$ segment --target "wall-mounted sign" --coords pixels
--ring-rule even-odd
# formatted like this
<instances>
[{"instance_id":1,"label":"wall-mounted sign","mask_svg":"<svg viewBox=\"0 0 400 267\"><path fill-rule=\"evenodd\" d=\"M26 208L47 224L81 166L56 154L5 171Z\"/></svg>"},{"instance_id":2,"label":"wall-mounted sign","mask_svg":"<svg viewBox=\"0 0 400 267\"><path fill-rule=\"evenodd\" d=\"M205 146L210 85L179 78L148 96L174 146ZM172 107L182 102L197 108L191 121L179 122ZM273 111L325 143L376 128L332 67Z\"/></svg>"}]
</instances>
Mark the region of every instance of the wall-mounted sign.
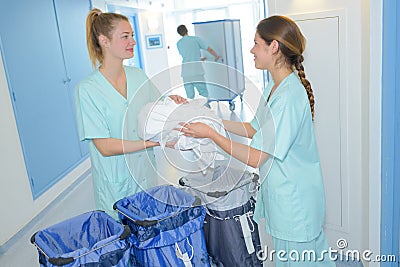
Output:
<instances>
[{"instance_id":1,"label":"wall-mounted sign","mask_svg":"<svg viewBox=\"0 0 400 267\"><path fill-rule=\"evenodd\" d=\"M158 35L146 35L145 37L146 41L146 45L147 49L149 49L162 48L163 46L162 39L162 35L160 34L156 34Z\"/></svg>"}]
</instances>

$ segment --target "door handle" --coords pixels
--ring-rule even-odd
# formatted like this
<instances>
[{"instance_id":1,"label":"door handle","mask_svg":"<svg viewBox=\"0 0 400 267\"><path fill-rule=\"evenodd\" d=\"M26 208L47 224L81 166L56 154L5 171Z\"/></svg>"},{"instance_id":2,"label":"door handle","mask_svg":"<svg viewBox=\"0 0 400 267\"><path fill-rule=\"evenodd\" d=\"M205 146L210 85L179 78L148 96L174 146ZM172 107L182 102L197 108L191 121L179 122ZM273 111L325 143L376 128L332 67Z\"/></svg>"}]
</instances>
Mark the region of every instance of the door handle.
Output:
<instances>
[{"instance_id":1,"label":"door handle","mask_svg":"<svg viewBox=\"0 0 400 267\"><path fill-rule=\"evenodd\" d=\"M68 77L62 80L63 85L64 84L66 84L70 82L72 80L70 79L72 78Z\"/></svg>"}]
</instances>

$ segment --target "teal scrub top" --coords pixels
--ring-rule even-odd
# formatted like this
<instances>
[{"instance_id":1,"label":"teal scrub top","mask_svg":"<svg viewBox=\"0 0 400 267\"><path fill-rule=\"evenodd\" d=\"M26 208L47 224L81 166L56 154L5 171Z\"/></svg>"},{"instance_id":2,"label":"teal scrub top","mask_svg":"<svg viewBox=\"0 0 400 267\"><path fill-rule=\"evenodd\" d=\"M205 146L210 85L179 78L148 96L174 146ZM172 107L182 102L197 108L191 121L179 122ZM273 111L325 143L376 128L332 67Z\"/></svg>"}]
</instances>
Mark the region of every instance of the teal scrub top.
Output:
<instances>
[{"instance_id":1,"label":"teal scrub top","mask_svg":"<svg viewBox=\"0 0 400 267\"><path fill-rule=\"evenodd\" d=\"M151 82L143 71L137 68L124 66L127 82L127 98L123 97L107 80L98 69L91 74L78 84L75 89L75 106L79 136L80 140L87 140L91 159L96 208L105 211L117 219L117 215L113 208L113 204L120 199L135 193L147 187L147 184L155 179L154 170L154 155L152 149L147 149L123 155L117 155L105 157L98 151L93 142L94 138L112 138L130 140L140 140L137 134L137 120L136 116L145 104L156 101L159 97L160 93Z\"/></svg>"},{"instance_id":2,"label":"teal scrub top","mask_svg":"<svg viewBox=\"0 0 400 267\"><path fill-rule=\"evenodd\" d=\"M196 36L190 36L186 35L181 38L177 43L177 47L179 52L182 57L182 64L181 76L183 77L204 76L204 71L201 60L201 49L206 50L208 49L208 44L202 39Z\"/></svg>"},{"instance_id":3,"label":"teal scrub top","mask_svg":"<svg viewBox=\"0 0 400 267\"><path fill-rule=\"evenodd\" d=\"M254 217L258 223L261 218L265 218L266 226L266 231L274 237L285 240L299 242L308 242L318 237L324 225L325 213L325 199L323 181L319 157L314 132L310 108L306 90L294 72L284 79L271 96L267 104L267 98L275 82L270 81L262 96L254 118L250 123L256 132L252 139L251 146L270 155L264 164L260 166L260 178L262 182L257 199Z\"/></svg>"}]
</instances>

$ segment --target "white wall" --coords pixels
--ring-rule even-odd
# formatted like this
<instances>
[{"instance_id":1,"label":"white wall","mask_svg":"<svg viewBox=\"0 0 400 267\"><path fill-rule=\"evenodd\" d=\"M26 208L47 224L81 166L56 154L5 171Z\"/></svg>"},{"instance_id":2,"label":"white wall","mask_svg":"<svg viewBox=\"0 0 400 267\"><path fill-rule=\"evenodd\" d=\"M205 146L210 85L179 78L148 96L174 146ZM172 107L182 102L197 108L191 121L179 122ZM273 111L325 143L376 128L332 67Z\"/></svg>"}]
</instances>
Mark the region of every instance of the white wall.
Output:
<instances>
[{"instance_id":1,"label":"white wall","mask_svg":"<svg viewBox=\"0 0 400 267\"><path fill-rule=\"evenodd\" d=\"M36 216L62 192L85 172L90 166L89 160L84 162L68 175L49 190L34 201L32 196L23 156L9 92L3 62L0 54L0 146L1 150L0 157L0 204L0 215L0 225L1 229L0 234L0 246L4 244Z\"/></svg>"},{"instance_id":2,"label":"white wall","mask_svg":"<svg viewBox=\"0 0 400 267\"><path fill-rule=\"evenodd\" d=\"M370 60L369 73L370 73L369 114L369 162L369 197L368 201L369 205L369 248L373 251L380 251L381 199L381 139L381 116L382 72L382 0L371 1L369 13L370 15L370 34L369 38L370 48L370 52L369 56ZM370 266L379 266L379 263L370 263Z\"/></svg>"},{"instance_id":3,"label":"white wall","mask_svg":"<svg viewBox=\"0 0 400 267\"><path fill-rule=\"evenodd\" d=\"M146 73L149 77L156 75L161 72L168 68L167 48L165 34L163 24L163 15L161 12L147 11L141 11L138 15L139 24L140 32L140 40L142 44L142 52L144 65ZM146 43L145 36L154 34L161 34L162 36L163 47L155 49L146 49Z\"/></svg>"},{"instance_id":4,"label":"white wall","mask_svg":"<svg viewBox=\"0 0 400 267\"><path fill-rule=\"evenodd\" d=\"M345 137L347 141L346 153L348 157L347 189L347 194L344 199L348 198L346 219L349 226L343 228L343 232L337 233L347 240L349 249L364 250L370 248L369 232L379 232L379 225L374 221L374 229L370 229L369 218L379 218L379 213L369 210L370 189L369 184L369 148L370 142L369 127L370 119L369 114L370 72L370 30L369 1L356 0L352 1L342 0L333 1L329 0L314 1L296 0L292 1L284 0L267 1L270 14L280 14L292 16L297 16L302 14L323 12L339 10L343 13L344 33L346 43L342 45L344 58L346 63L344 76L341 76L347 98L347 132ZM329 240L332 247L336 248L336 240ZM321 66L321 75L330 75L323 70L325 66ZM375 236L371 241L379 243ZM374 251L374 254L379 254L379 249ZM379 38L371 42L380 42ZM373 30L380 30L376 25ZM377 51L374 56L380 57ZM377 66L374 71L380 72ZM379 90L380 86L371 90ZM373 139L378 142L378 136ZM378 177L372 179L377 182ZM380 85L376 81L375 86ZM375 189L370 193L376 193ZM379 37L379 33L374 36ZM374 151L378 150L375 146Z\"/></svg>"}]
</instances>

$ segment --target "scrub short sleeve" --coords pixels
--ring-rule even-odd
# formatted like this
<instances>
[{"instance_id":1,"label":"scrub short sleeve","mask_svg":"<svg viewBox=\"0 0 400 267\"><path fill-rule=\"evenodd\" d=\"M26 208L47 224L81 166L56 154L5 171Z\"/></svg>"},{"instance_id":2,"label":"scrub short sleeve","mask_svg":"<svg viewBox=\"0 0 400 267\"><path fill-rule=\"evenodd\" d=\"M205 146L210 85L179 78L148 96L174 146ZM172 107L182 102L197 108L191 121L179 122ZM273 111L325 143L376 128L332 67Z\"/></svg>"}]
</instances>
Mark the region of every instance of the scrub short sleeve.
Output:
<instances>
[{"instance_id":1,"label":"scrub short sleeve","mask_svg":"<svg viewBox=\"0 0 400 267\"><path fill-rule=\"evenodd\" d=\"M267 118L266 123L261 124L262 137L265 143L271 142L267 138L271 138L273 126L275 129L275 149L272 154L275 157L281 160L284 160L290 148L294 142L298 134L307 106L304 106L301 101L299 101L293 97L278 96L271 104L271 116Z\"/></svg>"},{"instance_id":2,"label":"scrub short sleeve","mask_svg":"<svg viewBox=\"0 0 400 267\"><path fill-rule=\"evenodd\" d=\"M252 139L250 146L258 150L262 151L271 155L274 155L275 145L275 129L273 119L269 107L265 103L260 101L260 103L256 113L256 115L250 124L256 131Z\"/></svg>"},{"instance_id":3,"label":"scrub short sleeve","mask_svg":"<svg viewBox=\"0 0 400 267\"><path fill-rule=\"evenodd\" d=\"M202 39L198 37L197 36L197 40L199 45L201 49L206 50L208 49L209 45Z\"/></svg>"},{"instance_id":4,"label":"scrub short sleeve","mask_svg":"<svg viewBox=\"0 0 400 267\"><path fill-rule=\"evenodd\" d=\"M254 117L250 122L250 125L257 131L260 129L259 118L261 118L262 111L263 112L265 112L267 108L265 105L266 105L266 102L263 96L262 95L259 101L258 106L256 113Z\"/></svg>"},{"instance_id":5,"label":"scrub short sleeve","mask_svg":"<svg viewBox=\"0 0 400 267\"><path fill-rule=\"evenodd\" d=\"M100 138L107 138L111 137L110 131L105 119L99 108L98 108L93 100L83 86L77 86L75 93L75 102L77 122L78 127L79 139L82 141L87 139Z\"/></svg>"},{"instance_id":6,"label":"scrub short sleeve","mask_svg":"<svg viewBox=\"0 0 400 267\"><path fill-rule=\"evenodd\" d=\"M259 124L256 116L250 121L250 125L257 131L259 130Z\"/></svg>"}]
</instances>

